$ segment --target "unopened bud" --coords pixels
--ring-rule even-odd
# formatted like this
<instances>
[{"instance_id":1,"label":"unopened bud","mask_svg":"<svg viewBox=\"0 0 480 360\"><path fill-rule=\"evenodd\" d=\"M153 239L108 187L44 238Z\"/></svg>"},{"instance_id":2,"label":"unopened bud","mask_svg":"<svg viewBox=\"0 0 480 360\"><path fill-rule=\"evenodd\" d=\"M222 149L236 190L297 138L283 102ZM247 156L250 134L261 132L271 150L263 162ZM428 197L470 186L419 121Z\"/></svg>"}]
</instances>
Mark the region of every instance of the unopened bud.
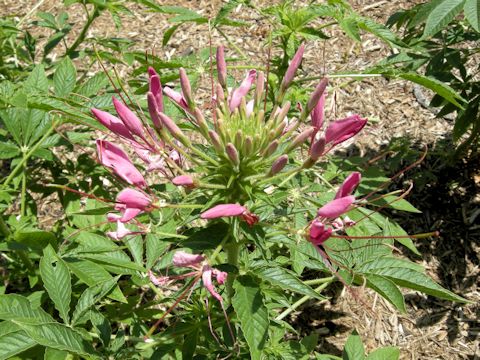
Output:
<instances>
[{"instance_id":1,"label":"unopened bud","mask_svg":"<svg viewBox=\"0 0 480 360\"><path fill-rule=\"evenodd\" d=\"M239 166L240 162L239 154L237 150L233 144L232 143L228 143L225 149L228 156L234 166Z\"/></svg>"},{"instance_id":2,"label":"unopened bud","mask_svg":"<svg viewBox=\"0 0 480 360\"><path fill-rule=\"evenodd\" d=\"M221 140L219 136L215 131L212 130L208 131L208 132L211 142L215 149L218 153L223 153L223 149Z\"/></svg>"},{"instance_id":3,"label":"unopened bud","mask_svg":"<svg viewBox=\"0 0 480 360\"><path fill-rule=\"evenodd\" d=\"M168 130L173 137L180 141L183 145L188 146L190 146L190 143L188 139L181 130L175 123L173 120L163 113L162 112L158 112L160 119L163 124Z\"/></svg>"},{"instance_id":4,"label":"unopened bud","mask_svg":"<svg viewBox=\"0 0 480 360\"><path fill-rule=\"evenodd\" d=\"M190 82L184 68L180 68L179 72L180 74L180 82L182 90L183 96L185 99L190 109L190 110L194 110L195 106L194 101L192 96L192 92Z\"/></svg>"},{"instance_id":5,"label":"unopened bud","mask_svg":"<svg viewBox=\"0 0 480 360\"><path fill-rule=\"evenodd\" d=\"M216 87L216 100L218 105L224 104L223 103L225 99L224 90L220 84L217 84Z\"/></svg>"},{"instance_id":6,"label":"unopened bud","mask_svg":"<svg viewBox=\"0 0 480 360\"><path fill-rule=\"evenodd\" d=\"M310 98L305 109L306 112L305 117L308 116L315 107L319 101L325 90L328 84L328 80L327 78L323 78L317 86Z\"/></svg>"},{"instance_id":7,"label":"unopened bud","mask_svg":"<svg viewBox=\"0 0 480 360\"><path fill-rule=\"evenodd\" d=\"M288 149L284 152L289 152L299 146L303 144L307 139L311 137L311 136L315 130L315 129L311 127L297 135L287 148Z\"/></svg>"},{"instance_id":8,"label":"unopened bud","mask_svg":"<svg viewBox=\"0 0 480 360\"><path fill-rule=\"evenodd\" d=\"M274 132L274 138L277 138L283 134L285 129L287 125L287 122L285 121L281 121L279 125L277 127Z\"/></svg>"},{"instance_id":9,"label":"unopened bud","mask_svg":"<svg viewBox=\"0 0 480 360\"><path fill-rule=\"evenodd\" d=\"M283 121L288 113L288 112L290 109L291 104L288 100L283 106L283 107L278 110L278 113L276 117L276 122L283 122Z\"/></svg>"},{"instance_id":10,"label":"unopened bud","mask_svg":"<svg viewBox=\"0 0 480 360\"><path fill-rule=\"evenodd\" d=\"M280 172L285 166L288 162L288 157L285 153L284 155L282 155L274 161L272 165L270 170L269 175L272 176Z\"/></svg>"},{"instance_id":11,"label":"unopened bud","mask_svg":"<svg viewBox=\"0 0 480 360\"><path fill-rule=\"evenodd\" d=\"M148 108L150 116L155 128L159 131L163 128L158 112L159 111L155 96L154 96L152 92L148 92L147 94L147 98Z\"/></svg>"},{"instance_id":12,"label":"unopened bud","mask_svg":"<svg viewBox=\"0 0 480 360\"><path fill-rule=\"evenodd\" d=\"M217 49L216 56L217 74L219 83L221 87L226 88L227 86L227 67L225 59L224 51L224 47L220 45Z\"/></svg>"},{"instance_id":13,"label":"unopened bud","mask_svg":"<svg viewBox=\"0 0 480 360\"><path fill-rule=\"evenodd\" d=\"M263 72L258 72L257 75L256 83L255 102L256 106L258 107L261 102L263 97L265 77Z\"/></svg>"},{"instance_id":14,"label":"unopened bud","mask_svg":"<svg viewBox=\"0 0 480 360\"><path fill-rule=\"evenodd\" d=\"M253 141L251 136L247 136L245 140L244 148L245 150L245 155L249 156L250 155L252 154L253 150Z\"/></svg>"},{"instance_id":15,"label":"unopened bud","mask_svg":"<svg viewBox=\"0 0 480 360\"><path fill-rule=\"evenodd\" d=\"M285 74L281 84L281 92L286 92L284 91L288 88L291 83L302 60L305 47L305 45L301 44L291 61Z\"/></svg>"},{"instance_id":16,"label":"unopened bud","mask_svg":"<svg viewBox=\"0 0 480 360\"><path fill-rule=\"evenodd\" d=\"M235 140L234 142L237 149L242 149L243 145L243 134L242 130L239 129L236 133L235 136Z\"/></svg>"},{"instance_id":17,"label":"unopened bud","mask_svg":"<svg viewBox=\"0 0 480 360\"><path fill-rule=\"evenodd\" d=\"M278 140L273 140L275 141L272 141L264 152L264 157L268 157L272 155L277 149L279 144Z\"/></svg>"},{"instance_id":18,"label":"unopened bud","mask_svg":"<svg viewBox=\"0 0 480 360\"><path fill-rule=\"evenodd\" d=\"M207 131L208 131L208 126L202 113L200 109L199 108L195 108L194 112L194 116L196 120L197 124L202 130Z\"/></svg>"}]
</instances>

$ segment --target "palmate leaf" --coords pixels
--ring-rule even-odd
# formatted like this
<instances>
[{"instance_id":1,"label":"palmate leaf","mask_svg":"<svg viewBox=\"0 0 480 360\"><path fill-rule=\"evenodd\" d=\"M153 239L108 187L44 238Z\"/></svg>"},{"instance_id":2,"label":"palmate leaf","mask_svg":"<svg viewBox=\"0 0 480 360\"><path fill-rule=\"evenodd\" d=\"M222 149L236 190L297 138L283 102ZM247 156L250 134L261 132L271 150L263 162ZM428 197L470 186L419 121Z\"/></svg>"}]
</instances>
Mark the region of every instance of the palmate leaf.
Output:
<instances>
[{"instance_id":1,"label":"palmate leaf","mask_svg":"<svg viewBox=\"0 0 480 360\"><path fill-rule=\"evenodd\" d=\"M15 324L10 321L5 321L0 323L0 359L7 359L28 349L36 345L36 342L27 335L19 326Z\"/></svg>"},{"instance_id":2,"label":"palmate leaf","mask_svg":"<svg viewBox=\"0 0 480 360\"><path fill-rule=\"evenodd\" d=\"M252 360L260 360L262 356L263 350L267 340L269 323L268 315L268 311L264 304L262 295L259 287L252 277L248 276L239 276L235 281L233 286L235 290L235 294L232 300L232 304L235 310L241 325L241 329L249 347Z\"/></svg>"},{"instance_id":3,"label":"palmate leaf","mask_svg":"<svg viewBox=\"0 0 480 360\"><path fill-rule=\"evenodd\" d=\"M85 314L89 308L99 301L109 293L113 288L116 284L120 276L116 277L108 280L94 286L90 287L83 292L78 301L74 312L72 318L72 324L75 324L79 320L81 316Z\"/></svg>"},{"instance_id":4,"label":"palmate leaf","mask_svg":"<svg viewBox=\"0 0 480 360\"><path fill-rule=\"evenodd\" d=\"M34 67L34 68L24 83L23 87L26 91L30 92L34 91L47 92L49 85L43 65L40 64Z\"/></svg>"},{"instance_id":5,"label":"palmate leaf","mask_svg":"<svg viewBox=\"0 0 480 360\"><path fill-rule=\"evenodd\" d=\"M276 266L267 266L265 267L260 267L254 268L253 272L262 279L267 281L276 286L278 286L283 289L288 290L304 295L321 300L325 300L326 298L316 292L309 286L305 284L299 279L291 272L283 268Z\"/></svg>"},{"instance_id":6,"label":"palmate leaf","mask_svg":"<svg viewBox=\"0 0 480 360\"><path fill-rule=\"evenodd\" d=\"M472 27L478 32L480 32L480 0L466 0L464 7L464 13L466 18Z\"/></svg>"},{"instance_id":7,"label":"palmate leaf","mask_svg":"<svg viewBox=\"0 0 480 360\"><path fill-rule=\"evenodd\" d=\"M38 324L29 324L18 321L14 321L20 328L28 334L28 336L39 344L43 346L49 347L60 350L64 350L81 355L91 355L95 354L94 350L89 342L86 341L78 332L67 326L58 323Z\"/></svg>"},{"instance_id":8,"label":"palmate leaf","mask_svg":"<svg viewBox=\"0 0 480 360\"><path fill-rule=\"evenodd\" d=\"M426 21L424 32L421 38L425 39L436 34L436 33L440 31L453 20L458 13L462 10L463 6L465 0L444 0L435 7L430 13Z\"/></svg>"},{"instance_id":9,"label":"palmate leaf","mask_svg":"<svg viewBox=\"0 0 480 360\"><path fill-rule=\"evenodd\" d=\"M63 261L57 257L53 248L50 245L43 250L44 256L41 258L39 267L44 286L64 322L68 324L69 320L69 314L72 288L71 290L71 278L69 270Z\"/></svg>"},{"instance_id":10,"label":"palmate leaf","mask_svg":"<svg viewBox=\"0 0 480 360\"><path fill-rule=\"evenodd\" d=\"M399 286L408 288L422 292L442 299L464 303L469 301L461 297L444 288L432 280L431 278L424 274L408 268L384 268L382 269L371 270L370 273L382 276L391 280Z\"/></svg>"},{"instance_id":11,"label":"palmate leaf","mask_svg":"<svg viewBox=\"0 0 480 360\"><path fill-rule=\"evenodd\" d=\"M60 63L56 69L53 78L55 93L59 96L65 96L69 94L73 89L76 83L76 69L69 57L65 57Z\"/></svg>"}]
</instances>

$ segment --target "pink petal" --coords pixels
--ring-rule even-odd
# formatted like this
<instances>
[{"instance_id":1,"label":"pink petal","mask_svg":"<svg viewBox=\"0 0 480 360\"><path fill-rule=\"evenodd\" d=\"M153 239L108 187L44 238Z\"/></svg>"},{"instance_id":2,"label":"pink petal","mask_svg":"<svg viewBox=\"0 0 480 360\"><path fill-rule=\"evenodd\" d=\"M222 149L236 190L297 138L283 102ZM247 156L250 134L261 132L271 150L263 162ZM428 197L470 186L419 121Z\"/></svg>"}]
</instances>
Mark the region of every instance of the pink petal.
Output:
<instances>
[{"instance_id":1,"label":"pink petal","mask_svg":"<svg viewBox=\"0 0 480 360\"><path fill-rule=\"evenodd\" d=\"M155 97L152 92L148 92L147 95L147 101L149 113L155 128L158 130L161 130L163 126L159 117L158 112L161 111L155 98Z\"/></svg>"},{"instance_id":2,"label":"pink petal","mask_svg":"<svg viewBox=\"0 0 480 360\"><path fill-rule=\"evenodd\" d=\"M312 126L317 129L321 129L324 119L324 109L326 97L326 92L323 92L317 104L314 108L311 114Z\"/></svg>"},{"instance_id":3,"label":"pink petal","mask_svg":"<svg viewBox=\"0 0 480 360\"><path fill-rule=\"evenodd\" d=\"M199 264L205 260L204 256L197 254L190 254L183 251L177 251L174 255L172 261L173 265L180 267L187 267L194 266Z\"/></svg>"},{"instance_id":4,"label":"pink petal","mask_svg":"<svg viewBox=\"0 0 480 360\"><path fill-rule=\"evenodd\" d=\"M217 74L220 85L225 88L227 83L226 78L227 80L227 66L225 61L224 48L223 46L219 46L217 49L216 56Z\"/></svg>"},{"instance_id":5,"label":"pink petal","mask_svg":"<svg viewBox=\"0 0 480 360\"><path fill-rule=\"evenodd\" d=\"M254 108L254 100L250 100L246 105L246 114L247 118L251 116L253 112Z\"/></svg>"},{"instance_id":6,"label":"pink petal","mask_svg":"<svg viewBox=\"0 0 480 360\"><path fill-rule=\"evenodd\" d=\"M144 193L134 189L128 188L123 190L117 195L116 202L124 205L128 208L135 208L143 210L148 207L151 203L151 199Z\"/></svg>"},{"instance_id":7,"label":"pink petal","mask_svg":"<svg viewBox=\"0 0 480 360\"><path fill-rule=\"evenodd\" d=\"M222 302L223 300L221 296L216 292L214 287L212 283L212 268L208 265L204 265L203 269L202 270L202 279L204 287L209 291L211 295L219 301Z\"/></svg>"},{"instance_id":8,"label":"pink petal","mask_svg":"<svg viewBox=\"0 0 480 360\"><path fill-rule=\"evenodd\" d=\"M120 240L124 238L126 236L132 234L136 234L137 232L129 230L125 226L121 221L117 221L117 230L115 231L108 232L105 234L114 240Z\"/></svg>"},{"instance_id":9,"label":"pink petal","mask_svg":"<svg viewBox=\"0 0 480 360\"><path fill-rule=\"evenodd\" d=\"M122 121L132 134L136 135L143 139L144 137L144 128L142 123L138 117L122 102L118 100L114 97L112 97L113 103L118 115Z\"/></svg>"},{"instance_id":10,"label":"pink petal","mask_svg":"<svg viewBox=\"0 0 480 360\"><path fill-rule=\"evenodd\" d=\"M202 213L200 216L203 219L212 219L216 218L223 217L239 216L246 212L246 208L238 204L221 204L216 206Z\"/></svg>"},{"instance_id":11,"label":"pink petal","mask_svg":"<svg viewBox=\"0 0 480 360\"><path fill-rule=\"evenodd\" d=\"M91 110L93 114L101 124L117 135L121 136L127 139L133 140L131 133L121 120L107 112L105 112L94 108Z\"/></svg>"},{"instance_id":12,"label":"pink petal","mask_svg":"<svg viewBox=\"0 0 480 360\"><path fill-rule=\"evenodd\" d=\"M163 286L167 284L171 280L166 276L164 276L156 277L150 269L148 272L148 274L149 278L152 283L157 286Z\"/></svg>"},{"instance_id":13,"label":"pink petal","mask_svg":"<svg viewBox=\"0 0 480 360\"><path fill-rule=\"evenodd\" d=\"M244 98L250 89L256 77L256 70L250 70L246 77L242 82L238 88L233 91L231 97L229 105L230 111L232 112L240 105L242 98Z\"/></svg>"},{"instance_id":14,"label":"pink petal","mask_svg":"<svg viewBox=\"0 0 480 360\"><path fill-rule=\"evenodd\" d=\"M157 107L159 111L163 111L163 91L159 75L156 72L153 68L149 67L148 71L149 73L149 90L153 95L156 102Z\"/></svg>"},{"instance_id":15,"label":"pink petal","mask_svg":"<svg viewBox=\"0 0 480 360\"><path fill-rule=\"evenodd\" d=\"M317 215L320 217L325 218L334 219L348 211L349 207L353 204L355 200L355 198L353 195L348 196L333 200L328 203L318 210Z\"/></svg>"},{"instance_id":16,"label":"pink petal","mask_svg":"<svg viewBox=\"0 0 480 360\"><path fill-rule=\"evenodd\" d=\"M217 269L213 269L213 274L217 281L220 285L224 284L227 278L228 274L225 272L221 271Z\"/></svg>"},{"instance_id":17,"label":"pink petal","mask_svg":"<svg viewBox=\"0 0 480 360\"><path fill-rule=\"evenodd\" d=\"M141 209L133 208L127 208L123 213L121 218L120 221L126 223L124 222L128 222L143 212Z\"/></svg>"},{"instance_id":18,"label":"pink petal","mask_svg":"<svg viewBox=\"0 0 480 360\"><path fill-rule=\"evenodd\" d=\"M309 232L309 241L313 243L315 245L321 245L330 237L333 230L330 228L325 228L325 225L320 221L316 219L312 222Z\"/></svg>"},{"instance_id":19,"label":"pink petal","mask_svg":"<svg viewBox=\"0 0 480 360\"><path fill-rule=\"evenodd\" d=\"M332 143L332 145L336 145L342 142L347 140L357 134L367 123L367 119L363 119L358 115L352 115L352 116L339 120L332 122L328 127L325 134L327 144L328 143Z\"/></svg>"},{"instance_id":20,"label":"pink petal","mask_svg":"<svg viewBox=\"0 0 480 360\"><path fill-rule=\"evenodd\" d=\"M172 183L175 185L180 186L192 186L194 185L194 181L192 177L188 175L181 175L172 179Z\"/></svg>"},{"instance_id":21,"label":"pink petal","mask_svg":"<svg viewBox=\"0 0 480 360\"><path fill-rule=\"evenodd\" d=\"M285 90L286 89L287 89L290 84L295 76L297 70L300 65L301 62L303 57L305 46L304 44L301 44L291 61L287 69L284 77L282 81L281 88Z\"/></svg>"},{"instance_id":22,"label":"pink petal","mask_svg":"<svg viewBox=\"0 0 480 360\"><path fill-rule=\"evenodd\" d=\"M185 110L189 110L189 108L187 103L184 97L179 93L168 87L163 88L163 93L172 100L178 105Z\"/></svg>"},{"instance_id":23,"label":"pink petal","mask_svg":"<svg viewBox=\"0 0 480 360\"><path fill-rule=\"evenodd\" d=\"M359 184L361 180L361 174L358 172L352 172L344 181L338 190L336 194L335 199L338 199L352 194L355 190Z\"/></svg>"},{"instance_id":24,"label":"pink petal","mask_svg":"<svg viewBox=\"0 0 480 360\"><path fill-rule=\"evenodd\" d=\"M130 184L143 188L147 186L145 179L132 163L125 152L110 142L101 140L96 141L99 159L102 165L112 169L115 174Z\"/></svg>"}]
</instances>

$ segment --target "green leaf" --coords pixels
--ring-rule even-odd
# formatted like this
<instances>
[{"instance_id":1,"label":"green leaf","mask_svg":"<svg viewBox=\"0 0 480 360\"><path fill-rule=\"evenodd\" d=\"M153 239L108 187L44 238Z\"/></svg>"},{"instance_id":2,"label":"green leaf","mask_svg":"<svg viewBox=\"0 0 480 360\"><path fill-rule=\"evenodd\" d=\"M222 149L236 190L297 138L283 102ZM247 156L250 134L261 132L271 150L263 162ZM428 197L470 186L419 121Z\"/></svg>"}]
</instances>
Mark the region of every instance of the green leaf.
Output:
<instances>
[{"instance_id":1,"label":"green leaf","mask_svg":"<svg viewBox=\"0 0 480 360\"><path fill-rule=\"evenodd\" d=\"M446 27L455 17L462 9L465 0L445 0L438 4L430 13L426 21L424 32L421 38L425 39L434 35L438 32Z\"/></svg>"},{"instance_id":2,"label":"green leaf","mask_svg":"<svg viewBox=\"0 0 480 360\"><path fill-rule=\"evenodd\" d=\"M397 285L419 291L439 298L463 303L468 301L457 295L445 289L433 281L431 278L424 274L407 268L386 268L382 269L373 270L372 273L383 276L392 280Z\"/></svg>"},{"instance_id":3,"label":"green leaf","mask_svg":"<svg viewBox=\"0 0 480 360\"><path fill-rule=\"evenodd\" d=\"M464 13L466 18L472 27L478 32L480 32L480 1L478 0L466 0L464 7Z\"/></svg>"},{"instance_id":4,"label":"green leaf","mask_svg":"<svg viewBox=\"0 0 480 360\"><path fill-rule=\"evenodd\" d=\"M235 294L232 300L232 304L236 312L238 318L240 322L242 331L249 347L252 360L260 360L262 356L263 350L267 340L269 323L268 315L268 311L264 304L262 295L256 281L251 276L240 276L235 279L233 286L235 290Z\"/></svg>"},{"instance_id":5,"label":"green leaf","mask_svg":"<svg viewBox=\"0 0 480 360\"><path fill-rule=\"evenodd\" d=\"M53 302L61 317L67 325L69 321L69 314L72 288L71 290L71 277L68 268L63 261L57 257L53 248L50 245L43 250L44 256L41 258L39 266L41 276L46 290Z\"/></svg>"},{"instance_id":6,"label":"green leaf","mask_svg":"<svg viewBox=\"0 0 480 360\"><path fill-rule=\"evenodd\" d=\"M385 236L399 236L395 238L395 240L406 247L411 251L420 256L421 254L420 253L415 246L415 245L412 239L408 237L408 233L396 223L389 222L385 222Z\"/></svg>"},{"instance_id":7,"label":"green leaf","mask_svg":"<svg viewBox=\"0 0 480 360\"><path fill-rule=\"evenodd\" d=\"M75 67L69 57L65 57L56 69L53 78L55 93L59 96L65 96L69 94L73 90L75 86L77 73Z\"/></svg>"},{"instance_id":8,"label":"green leaf","mask_svg":"<svg viewBox=\"0 0 480 360\"><path fill-rule=\"evenodd\" d=\"M108 280L94 286L90 287L83 292L78 301L74 312L72 318L72 326L78 321L81 316L85 314L87 310L104 297L111 291L116 284L120 276L116 277Z\"/></svg>"},{"instance_id":9,"label":"green leaf","mask_svg":"<svg viewBox=\"0 0 480 360\"><path fill-rule=\"evenodd\" d=\"M283 268L274 266L269 266L267 267L260 267L253 270L256 275L265 280L276 286L278 286L283 289L292 291L304 295L321 300L325 300L326 298L316 292L309 286L305 284L294 275L294 274Z\"/></svg>"},{"instance_id":10,"label":"green leaf","mask_svg":"<svg viewBox=\"0 0 480 360\"><path fill-rule=\"evenodd\" d=\"M66 264L70 269L81 281L90 286L93 286L100 282L103 282L112 278L109 272L108 272L101 266L91 261L75 259L71 258L66 258ZM107 296L112 299L120 302L127 303L127 299L125 297L118 286Z\"/></svg>"},{"instance_id":11,"label":"green leaf","mask_svg":"<svg viewBox=\"0 0 480 360\"><path fill-rule=\"evenodd\" d=\"M366 274L367 286L373 289L403 313L406 313L406 310L403 296L401 292L395 284L390 280L382 276L377 275L373 274Z\"/></svg>"},{"instance_id":12,"label":"green leaf","mask_svg":"<svg viewBox=\"0 0 480 360\"><path fill-rule=\"evenodd\" d=\"M13 323L9 321L5 321L0 323L0 359L7 359L28 349L36 345L36 342L29 337L20 327Z\"/></svg>"},{"instance_id":13,"label":"green leaf","mask_svg":"<svg viewBox=\"0 0 480 360\"><path fill-rule=\"evenodd\" d=\"M69 360L69 353L65 351L52 348L47 348L45 349L44 360Z\"/></svg>"},{"instance_id":14,"label":"green leaf","mask_svg":"<svg viewBox=\"0 0 480 360\"><path fill-rule=\"evenodd\" d=\"M394 347L384 347L386 348L381 348L377 349L369 354L366 359L367 360L386 360L384 359L393 360L398 360L400 356L400 351L398 348Z\"/></svg>"},{"instance_id":15,"label":"green leaf","mask_svg":"<svg viewBox=\"0 0 480 360\"><path fill-rule=\"evenodd\" d=\"M174 33L178 28L182 24L177 24L172 26L166 31L165 32L163 36L162 45L162 46L166 46L168 42Z\"/></svg>"},{"instance_id":16,"label":"green leaf","mask_svg":"<svg viewBox=\"0 0 480 360\"><path fill-rule=\"evenodd\" d=\"M146 268L151 269L155 264L155 263L159 258L162 253L164 253L170 244L168 242L164 241L157 236L153 234L147 234L146 239Z\"/></svg>"},{"instance_id":17,"label":"green leaf","mask_svg":"<svg viewBox=\"0 0 480 360\"><path fill-rule=\"evenodd\" d=\"M366 273L376 269L391 268L407 268L419 272L423 272L423 266L419 265L408 260L403 259L394 257L386 257L385 256L378 258L371 260L373 261L366 262L362 264L357 267L357 271L361 273Z\"/></svg>"},{"instance_id":18,"label":"green leaf","mask_svg":"<svg viewBox=\"0 0 480 360\"><path fill-rule=\"evenodd\" d=\"M344 360L363 360L365 357L365 352L363 344L361 339L356 330L355 329L348 338L343 351L342 358Z\"/></svg>"},{"instance_id":19,"label":"green leaf","mask_svg":"<svg viewBox=\"0 0 480 360\"><path fill-rule=\"evenodd\" d=\"M96 95L100 92L99 91L108 85L108 78L104 72L97 72L94 76L90 78L78 87L78 88L75 92L81 95L89 97Z\"/></svg>"},{"instance_id":20,"label":"green leaf","mask_svg":"<svg viewBox=\"0 0 480 360\"><path fill-rule=\"evenodd\" d=\"M39 344L43 346L50 347L55 349L69 351L81 355L90 355L95 353L90 343L84 340L78 332L64 325L56 323L42 324L38 325L19 322L14 322L34 340Z\"/></svg>"},{"instance_id":21,"label":"green leaf","mask_svg":"<svg viewBox=\"0 0 480 360\"><path fill-rule=\"evenodd\" d=\"M29 300L22 296L14 294L8 294L6 295L0 295L0 320L17 320L26 323L45 323L54 322L54 319L41 308L33 308Z\"/></svg>"},{"instance_id":22,"label":"green leaf","mask_svg":"<svg viewBox=\"0 0 480 360\"><path fill-rule=\"evenodd\" d=\"M409 81L411 81L427 88L433 91L444 98L446 100L460 108L464 109L464 106L459 102L466 103L468 102L460 96L453 88L446 84L434 78L426 76L411 72L407 73L402 73L398 75L399 77Z\"/></svg>"},{"instance_id":23,"label":"green leaf","mask_svg":"<svg viewBox=\"0 0 480 360\"><path fill-rule=\"evenodd\" d=\"M146 273L146 269L142 266L135 263L129 260L129 258L126 254L121 251L116 251L112 252L95 254L87 253L82 254L82 257L102 263L129 270L137 271L141 272ZM131 273L131 271L127 271L126 273Z\"/></svg>"},{"instance_id":24,"label":"green leaf","mask_svg":"<svg viewBox=\"0 0 480 360\"><path fill-rule=\"evenodd\" d=\"M421 211L416 208L406 200L393 195L387 195L389 196L385 196L380 199L373 201L372 200L372 204L383 206L386 205L391 208L398 210L415 213L422 213Z\"/></svg>"},{"instance_id":25,"label":"green leaf","mask_svg":"<svg viewBox=\"0 0 480 360\"><path fill-rule=\"evenodd\" d=\"M30 92L35 89L43 92L47 92L49 87L48 82L43 65L40 64L34 67L34 68L24 83L23 89Z\"/></svg>"},{"instance_id":26,"label":"green leaf","mask_svg":"<svg viewBox=\"0 0 480 360\"><path fill-rule=\"evenodd\" d=\"M0 142L0 160L3 159L8 159L13 158L19 155L20 151L19 147L14 144L5 142Z\"/></svg>"}]
</instances>

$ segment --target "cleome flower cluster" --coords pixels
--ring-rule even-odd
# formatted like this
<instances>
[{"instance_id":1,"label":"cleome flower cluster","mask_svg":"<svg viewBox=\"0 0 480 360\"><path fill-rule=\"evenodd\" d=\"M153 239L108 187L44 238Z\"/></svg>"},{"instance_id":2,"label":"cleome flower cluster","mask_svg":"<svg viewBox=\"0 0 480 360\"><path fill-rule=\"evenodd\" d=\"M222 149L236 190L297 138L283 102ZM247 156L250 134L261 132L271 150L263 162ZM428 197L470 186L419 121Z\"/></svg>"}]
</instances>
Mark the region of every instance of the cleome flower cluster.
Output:
<instances>
[{"instance_id":1,"label":"cleome flower cluster","mask_svg":"<svg viewBox=\"0 0 480 360\"><path fill-rule=\"evenodd\" d=\"M107 215L108 222L116 223L117 229L106 234L117 241L146 231L137 218L141 214L150 212L161 207L154 192L150 187L142 173L158 173L163 179L190 192L202 192L211 198L213 206L199 214L202 219L209 220L224 217L237 217L253 227L260 219L246 207L246 203L253 199L256 192L262 192L279 178L288 176L309 168L336 146L357 134L368 121L356 115L327 123L324 118L324 108L328 79L321 79L305 106L299 106L298 119L287 118L292 109L289 101L283 101L302 60L305 47L302 43L293 58L277 91L274 103L269 105L265 74L251 69L237 88L230 88L223 46L218 47L216 55L217 81L212 96L212 105L208 111L196 104L187 73L182 67L179 72L181 91L162 86L160 77L153 67L148 69L149 89L147 96L149 120L142 113L122 99L112 98L117 117L99 109L92 109L93 116L112 133L115 141L97 140L98 160L126 185L117 195L113 212ZM353 192L360 181L361 175L355 172L346 179L334 199L318 210L317 216L310 224L305 237L319 248L334 232L352 224L348 218L339 218L355 203ZM188 276L201 279L205 288L216 300L223 301L214 288L212 278L221 286L228 275L211 267L204 256L177 252L172 265L193 270ZM185 120L178 123L165 113L164 98L169 98L184 114ZM298 164L297 149L308 143L308 156ZM173 279L150 275L151 280L159 286ZM127 149L139 159L140 168L134 164L122 147ZM126 224L136 224L139 230L129 230Z\"/></svg>"}]
</instances>

